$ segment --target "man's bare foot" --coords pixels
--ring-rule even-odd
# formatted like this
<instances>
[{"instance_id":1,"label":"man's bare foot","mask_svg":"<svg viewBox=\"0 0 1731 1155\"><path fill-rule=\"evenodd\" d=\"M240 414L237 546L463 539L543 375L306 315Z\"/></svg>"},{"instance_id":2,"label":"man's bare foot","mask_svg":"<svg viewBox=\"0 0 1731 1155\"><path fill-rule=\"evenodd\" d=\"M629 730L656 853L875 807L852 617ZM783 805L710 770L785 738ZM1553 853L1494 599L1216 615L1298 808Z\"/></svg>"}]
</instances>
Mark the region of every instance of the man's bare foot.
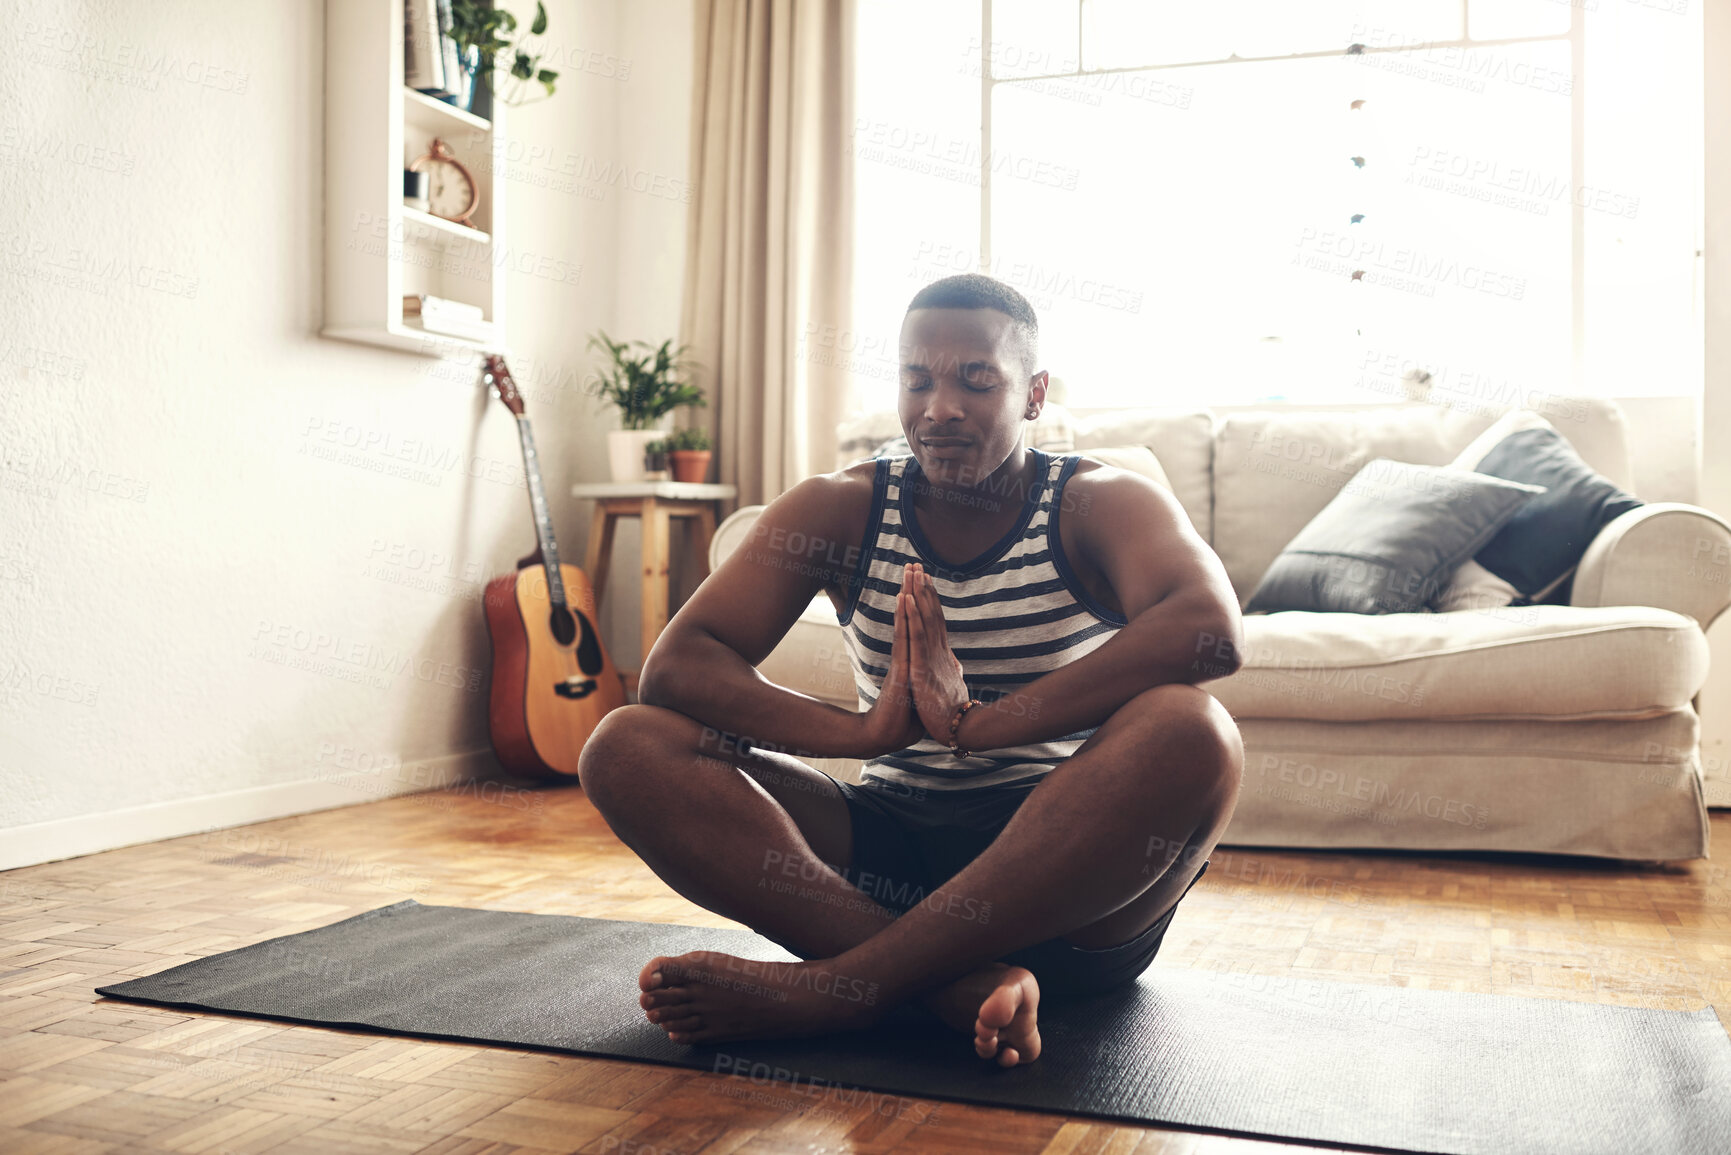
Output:
<instances>
[{"instance_id":1,"label":"man's bare foot","mask_svg":"<svg viewBox=\"0 0 1731 1155\"><path fill-rule=\"evenodd\" d=\"M921 1000L925 1006L953 1028L974 1038L977 1055L1008 1067L1036 1060L1042 1050L1037 1024L1039 989L1035 976L1025 969L994 961Z\"/></svg>"},{"instance_id":2,"label":"man's bare foot","mask_svg":"<svg viewBox=\"0 0 1731 1155\"><path fill-rule=\"evenodd\" d=\"M837 973L826 960L784 963L747 960L719 952L699 951L678 956L653 958L640 972L641 1005L650 1021L666 1030L671 1041L678 1043L710 1043L755 1038L797 1037L863 1028L878 1020L885 1009L877 1005L877 984Z\"/></svg>"}]
</instances>

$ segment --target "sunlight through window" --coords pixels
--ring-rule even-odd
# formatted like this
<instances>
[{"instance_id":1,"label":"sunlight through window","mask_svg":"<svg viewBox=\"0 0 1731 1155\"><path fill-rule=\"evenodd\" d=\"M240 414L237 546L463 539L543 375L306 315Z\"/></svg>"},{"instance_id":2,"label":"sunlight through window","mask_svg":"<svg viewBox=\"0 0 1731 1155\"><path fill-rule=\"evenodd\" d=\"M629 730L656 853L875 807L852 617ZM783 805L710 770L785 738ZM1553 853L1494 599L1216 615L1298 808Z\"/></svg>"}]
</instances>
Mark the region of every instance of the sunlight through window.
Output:
<instances>
[{"instance_id":1,"label":"sunlight through window","mask_svg":"<svg viewBox=\"0 0 1731 1155\"><path fill-rule=\"evenodd\" d=\"M981 270L1017 286L1040 313L1044 361L1077 406L1403 401L1416 374L1428 374L1432 399L1510 405L1536 393L1681 394L1699 389L1698 261L1700 117L1699 13L1671 0L1514 0L1393 4L1243 0L1204 7L1125 0L993 0L988 28L976 0L911 5L862 0L855 149L858 189L854 407L893 405L896 332L908 297L923 284L951 273ZM1577 132L1571 15L1583 21L1582 124Z\"/></svg>"}]
</instances>

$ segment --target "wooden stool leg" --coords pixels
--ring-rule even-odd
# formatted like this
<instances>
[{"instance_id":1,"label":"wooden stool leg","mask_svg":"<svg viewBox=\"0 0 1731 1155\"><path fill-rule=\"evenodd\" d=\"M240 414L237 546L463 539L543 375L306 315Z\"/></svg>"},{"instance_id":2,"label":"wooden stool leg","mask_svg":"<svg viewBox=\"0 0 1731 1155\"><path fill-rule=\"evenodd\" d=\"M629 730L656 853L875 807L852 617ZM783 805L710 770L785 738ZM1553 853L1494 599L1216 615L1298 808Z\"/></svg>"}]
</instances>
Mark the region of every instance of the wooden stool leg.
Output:
<instances>
[{"instance_id":1,"label":"wooden stool leg","mask_svg":"<svg viewBox=\"0 0 1731 1155\"><path fill-rule=\"evenodd\" d=\"M706 577L710 572L708 554L716 526L715 510L713 504L706 502L698 512L695 519L697 530L696 550L700 577Z\"/></svg>"},{"instance_id":2,"label":"wooden stool leg","mask_svg":"<svg viewBox=\"0 0 1731 1155\"><path fill-rule=\"evenodd\" d=\"M645 660L659 635L667 624L669 613L669 581L670 519L667 510L654 498L644 498L642 506L642 592L641 625L642 653Z\"/></svg>"},{"instance_id":3,"label":"wooden stool leg","mask_svg":"<svg viewBox=\"0 0 1731 1155\"><path fill-rule=\"evenodd\" d=\"M592 518L591 527L586 549L585 569L595 598L596 616L598 629L601 602L610 564L616 517L605 509L603 503L597 502Z\"/></svg>"}]
</instances>

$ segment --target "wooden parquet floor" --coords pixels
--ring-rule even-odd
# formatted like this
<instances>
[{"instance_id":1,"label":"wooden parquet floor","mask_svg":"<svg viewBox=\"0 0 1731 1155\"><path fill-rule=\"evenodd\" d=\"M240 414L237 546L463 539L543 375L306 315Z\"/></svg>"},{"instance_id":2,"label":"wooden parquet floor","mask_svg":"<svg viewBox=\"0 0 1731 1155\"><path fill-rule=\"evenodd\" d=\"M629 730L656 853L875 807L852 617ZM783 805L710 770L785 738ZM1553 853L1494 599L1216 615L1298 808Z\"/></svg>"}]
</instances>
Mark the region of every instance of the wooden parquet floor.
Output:
<instances>
[{"instance_id":1,"label":"wooden parquet floor","mask_svg":"<svg viewBox=\"0 0 1731 1155\"><path fill-rule=\"evenodd\" d=\"M473 789L398 798L0 873L0 1151L12 1155L92 1155L123 1152L504 1155L578 1151L624 1155L926 1151L1239 1153L1320 1149L892 1096L848 1101L697 1071L156 1009L98 998L92 988L402 901L705 925L728 925L670 892L620 844L577 789L479 794ZM1707 861L1667 868L1549 857L1286 852L1221 849L1173 922L1156 965L1693 1010L1708 1002L1731 1022L1731 869ZM1713 813L1715 839L1731 841L1731 812Z\"/></svg>"}]
</instances>

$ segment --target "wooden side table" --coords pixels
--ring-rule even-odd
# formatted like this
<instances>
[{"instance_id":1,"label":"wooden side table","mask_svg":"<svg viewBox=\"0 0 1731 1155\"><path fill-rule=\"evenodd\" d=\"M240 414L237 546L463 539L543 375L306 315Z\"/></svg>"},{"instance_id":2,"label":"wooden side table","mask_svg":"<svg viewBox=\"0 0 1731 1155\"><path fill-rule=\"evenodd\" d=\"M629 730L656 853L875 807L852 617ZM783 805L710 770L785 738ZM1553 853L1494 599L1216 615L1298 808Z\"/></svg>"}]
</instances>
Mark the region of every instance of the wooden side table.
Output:
<instances>
[{"instance_id":1,"label":"wooden side table","mask_svg":"<svg viewBox=\"0 0 1731 1155\"><path fill-rule=\"evenodd\" d=\"M705 576L710 541L715 529L718 503L735 497L738 489L734 485L664 481L645 482L583 483L572 485L572 496L596 501L584 566L595 594L597 618L608 576L615 527L620 518L637 517L642 522L641 617L642 654L645 658L669 619L669 576L671 519L689 519L696 527L694 546ZM635 691L636 673L626 675L627 688Z\"/></svg>"}]
</instances>

